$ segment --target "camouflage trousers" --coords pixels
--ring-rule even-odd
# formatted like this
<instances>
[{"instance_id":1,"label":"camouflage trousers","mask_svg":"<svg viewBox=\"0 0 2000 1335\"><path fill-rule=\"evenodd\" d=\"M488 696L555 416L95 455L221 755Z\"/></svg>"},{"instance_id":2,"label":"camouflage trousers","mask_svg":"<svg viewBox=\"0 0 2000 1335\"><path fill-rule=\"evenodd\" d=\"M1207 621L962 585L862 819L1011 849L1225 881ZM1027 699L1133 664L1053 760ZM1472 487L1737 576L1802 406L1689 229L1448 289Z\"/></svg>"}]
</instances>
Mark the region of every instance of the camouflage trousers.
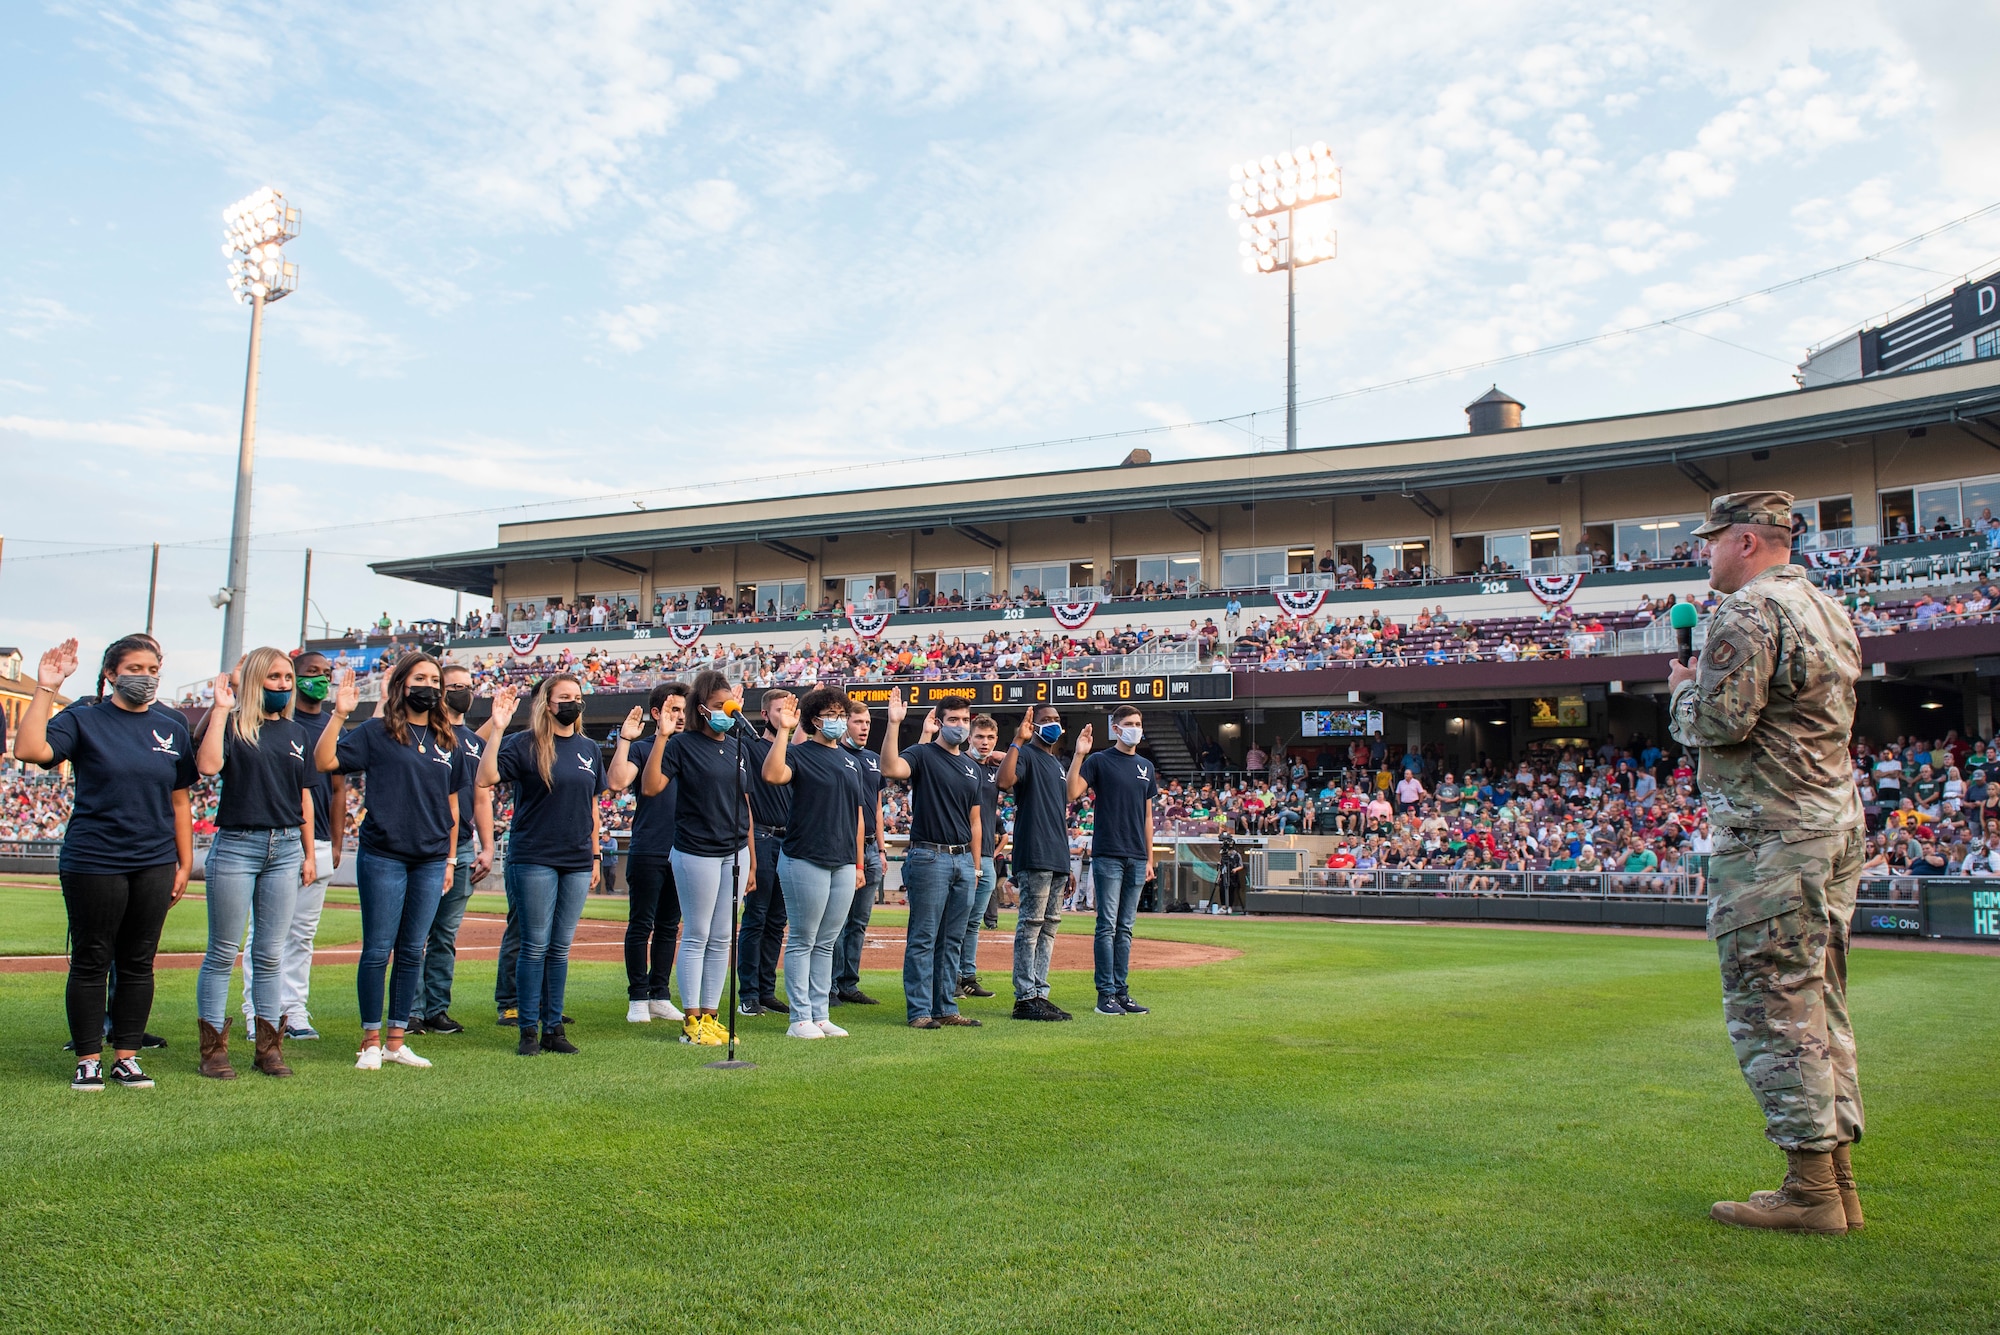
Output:
<instances>
[{"instance_id":1,"label":"camouflage trousers","mask_svg":"<svg viewBox=\"0 0 2000 1335\"><path fill-rule=\"evenodd\" d=\"M1777 831L1718 831L1710 867L1710 932L1718 947L1726 1025L1740 1067L1767 1120L1766 1138L1785 1149L1824 1151L1862 1138L1863 1110L1858 1084L1855 1042L1846 1003L1847 950L1863 852L1863 835L1859 829L1820 837Z\"/></svg>"}]
</instances>

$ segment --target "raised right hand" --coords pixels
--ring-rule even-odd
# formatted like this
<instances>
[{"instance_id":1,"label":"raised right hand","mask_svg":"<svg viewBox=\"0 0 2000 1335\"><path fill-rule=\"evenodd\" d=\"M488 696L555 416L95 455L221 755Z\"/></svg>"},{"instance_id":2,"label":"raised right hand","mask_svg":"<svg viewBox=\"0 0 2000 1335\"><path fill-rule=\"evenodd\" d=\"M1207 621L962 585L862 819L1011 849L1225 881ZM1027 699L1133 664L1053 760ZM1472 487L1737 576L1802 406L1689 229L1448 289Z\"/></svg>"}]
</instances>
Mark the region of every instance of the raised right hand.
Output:
<instances>
[{"instance_id":1,"label":"raised right hand","mask_svg":"<svg viewBox=\"0 0 2000 1335\"><path fill-rule=\"evenodd\" d=\"M1034 722L1034 710L1030 709L1024 715L1021 723L1017 730L1015 737L1016 742L1024 745L1030 743L1036 735L1036 726Z\"/></svg>"},{"instance_id":2,"label":"raised right hand","mask_svg":"<svg viewBox=\"0 0 2000 1335\"><path fill-rule=\"evenodd\" d=\"M798 706L795 700L786 699L778 702L776 724L779 729L788 734L796 732L800 723Z\"/></svg>"},{"instance_id":3,"label":"raised right hand","mask_svg":"<svg viewBox=\"0 0 2000 1335\"><path fill-rule=\"evenodd\" d=\"M1075 752L1079 757L1088 755L1092 747L1093 725L1085 724L1076 735Z\"/></svg>"},{"instance_id":4,"label":"raised right hand","mask_svg":"<svg viewBox=\"0 0 2000 1335\"><path fill-rule=\"evenodd\" d=\"M891 692L886 707L888 721L893 724L900 724L907 714L908 707L900 687L894 687Z\"/></svg>"},{"instance_id":5,"label":"raised right hand","mask_svg":"<svg viewBox=\"0 0 2000 1335\"><path fill-rule=\"evenodd\" d=\"M359 704L359 694L355 671L351 668L336 669L336 690L334 700L334 713L342 718L352 714Z\"/></svg>"},{"instance_id":6,"label":"raised right hand","mask_svg":"<svg viewBox=\"0 0 2000 1335\"><path fill-rule=\"evenodd\" d=\"M226 713L235 706L235 691L231 674L224 673L216 676L212 681L213 705L215 710Z\"/></svg>"},{"instance_id":7,"label":"raised right hand","mask_svg":"<svg viewBox=\"0 0 2000 1335\"><path fill-rule=\"evenodd\" d=\"M634 705L629 712L620 729L619 736L628 741L637 740L643 735L644 713L640 707Z\"/></svg>"},{"instance_id":8,"label":"raised right hand","mask_svg":"<svg viewBox=\"0 0 2000 1335\"><path fill-rule=\"evenodd\" d=\"M513 685L502 686L494 696L491 717L498 726L498 731L504 732L517 711L519 700L519 692Z\"/></svg>"},{"instance_id":9,"label":"raised right hand","mask_svg":"<svg viewBox=\"0 0 2000 1335\"><path fill-rule=\"evenodd\" d=\"M54 692L78 667L78 640L71 638L45 651L40 658L37 674L38 685Z\"/></svg>"}]
</instances>

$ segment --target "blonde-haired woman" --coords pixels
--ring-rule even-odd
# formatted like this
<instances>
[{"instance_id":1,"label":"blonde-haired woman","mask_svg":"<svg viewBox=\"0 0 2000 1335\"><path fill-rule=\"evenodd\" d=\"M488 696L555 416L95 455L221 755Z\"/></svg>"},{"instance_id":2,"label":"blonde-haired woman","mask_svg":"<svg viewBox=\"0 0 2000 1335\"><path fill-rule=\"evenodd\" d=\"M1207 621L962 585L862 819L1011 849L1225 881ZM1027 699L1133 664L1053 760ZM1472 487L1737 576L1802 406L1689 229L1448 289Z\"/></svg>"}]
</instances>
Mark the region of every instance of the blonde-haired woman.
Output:
<instances>
[{"instance_id":1,"label":"blonde-haired woman","mask_svg":"<svg viewBox=\"0 0 2000 1335\"><path fill-rule=\"evenodd\" d=\"M491 738L505 738L487 746L478 771L478 785L490 789L503 782L515 784L514 816L510 826L505 871L506 888L520 934L516 984L520 1055L577 1052L562 1023L569 951L588 893L598 882L601 835L598 797L607 787L602 755L581 727L583 692L579 677L562 672L544 679L532 695L527 729L504 737L519 702L513 688L502 688L493 701Z\"/></svg>"},{"instance_id":2,"label":"blonde-haired woman","mask_svg":"<svg viewBox=\"0 0 2000 1335\"><path fill-rule=\"evenodd\" d=\"M295 670L282 650L262 646L245 655L236 674L218 674L213 683L214 702L195 760L202 776L221 775L216 834L206 864L207 950L196 981L201 1076L225 1080L237 1077L227 1053L229 987L247 918L253 923L251 985L255 1022L255 1068L276 1078L293 1074L282 1058L282 951L302 882L314 880L314 811L309 788L314 773L305 728L293 720Z\"/></svg>"}]
</instances>

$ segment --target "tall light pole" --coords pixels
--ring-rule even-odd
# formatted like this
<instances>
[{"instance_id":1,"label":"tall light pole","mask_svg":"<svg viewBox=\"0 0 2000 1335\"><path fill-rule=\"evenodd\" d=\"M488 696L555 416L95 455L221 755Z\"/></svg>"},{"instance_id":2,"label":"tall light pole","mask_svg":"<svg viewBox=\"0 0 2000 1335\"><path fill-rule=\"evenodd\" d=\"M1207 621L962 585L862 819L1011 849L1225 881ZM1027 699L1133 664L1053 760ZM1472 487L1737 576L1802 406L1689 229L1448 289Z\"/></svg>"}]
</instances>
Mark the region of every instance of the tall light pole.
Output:
<instances>
[{"instance_id":1,"label":"tall light pole","mask_svg":"<svg viewBox=\"0 0 2000 1335\"><path fill-rule=\"evenodd\" d=\"M299 210L288 206L278 191L265 187L224 210L225 231L224 254L229 261L229 286L233 295L252 309L244 404L240 435L227 583L212 600L226 612L220 668L229 672L242 655L246 612L256 411L263 308L296 289L297 267L283 259L282 246L299 233Z\"/></svg>"},{"instance_id":2,"label":"tall light pole","mask_svg":"<svg viewBox=\"0 0 2000 1335\"><path fill-rule=\"evenodd\" d=\"M1335 258L1337 237L1332 225L1332 200L1340 196L1340 172L1324 142L1230 165L1229 217L1239 220L1244 270L1249 273L1283 271L1287 274L1287 383L1286 450L1296 450L1296 269Z\"/></svg>"}]
</instances>

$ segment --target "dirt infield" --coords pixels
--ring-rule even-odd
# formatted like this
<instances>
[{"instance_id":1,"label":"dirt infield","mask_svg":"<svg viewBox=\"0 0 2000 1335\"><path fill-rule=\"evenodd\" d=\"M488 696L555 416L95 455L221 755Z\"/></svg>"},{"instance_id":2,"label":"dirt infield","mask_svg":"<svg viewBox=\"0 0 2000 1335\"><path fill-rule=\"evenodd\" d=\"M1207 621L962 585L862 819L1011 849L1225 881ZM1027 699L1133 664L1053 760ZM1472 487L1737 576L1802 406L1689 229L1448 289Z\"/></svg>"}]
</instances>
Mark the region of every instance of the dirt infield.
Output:
<instances>
[{"instance_id":1,"label":"dirt infield","mask_svg":"<svg viewBox=\"0 0 2000 1335\"><path fill-rule=\"evenodd\" d=\"M1187 943L1134 938L1130 967L1139 970L1194 967L1240 956L1239 950ZM580 921L570 956L575 961L622 962L624 923L587 919ZM461 927L457 946L461 958L496 959L504 926L504 917L468 914ZM869 928L862 965L866 970L899 970L902 965L905 935L902 928ZM1092 938L1086 935L1059 934L1052 967L1059 971L1088 971L1093 967ZM0 956L0 972L58 972L67 970L66 956ZM1012 948L1011 932L981 932L980 948L999 968L989 967L988 972L1005 972ZM350 945L315 951L316 964L349 964L359 960L360 946ZM196 952L158 955L157 968L196 968L203 957Z\"/></svg>"}]
</instances>

